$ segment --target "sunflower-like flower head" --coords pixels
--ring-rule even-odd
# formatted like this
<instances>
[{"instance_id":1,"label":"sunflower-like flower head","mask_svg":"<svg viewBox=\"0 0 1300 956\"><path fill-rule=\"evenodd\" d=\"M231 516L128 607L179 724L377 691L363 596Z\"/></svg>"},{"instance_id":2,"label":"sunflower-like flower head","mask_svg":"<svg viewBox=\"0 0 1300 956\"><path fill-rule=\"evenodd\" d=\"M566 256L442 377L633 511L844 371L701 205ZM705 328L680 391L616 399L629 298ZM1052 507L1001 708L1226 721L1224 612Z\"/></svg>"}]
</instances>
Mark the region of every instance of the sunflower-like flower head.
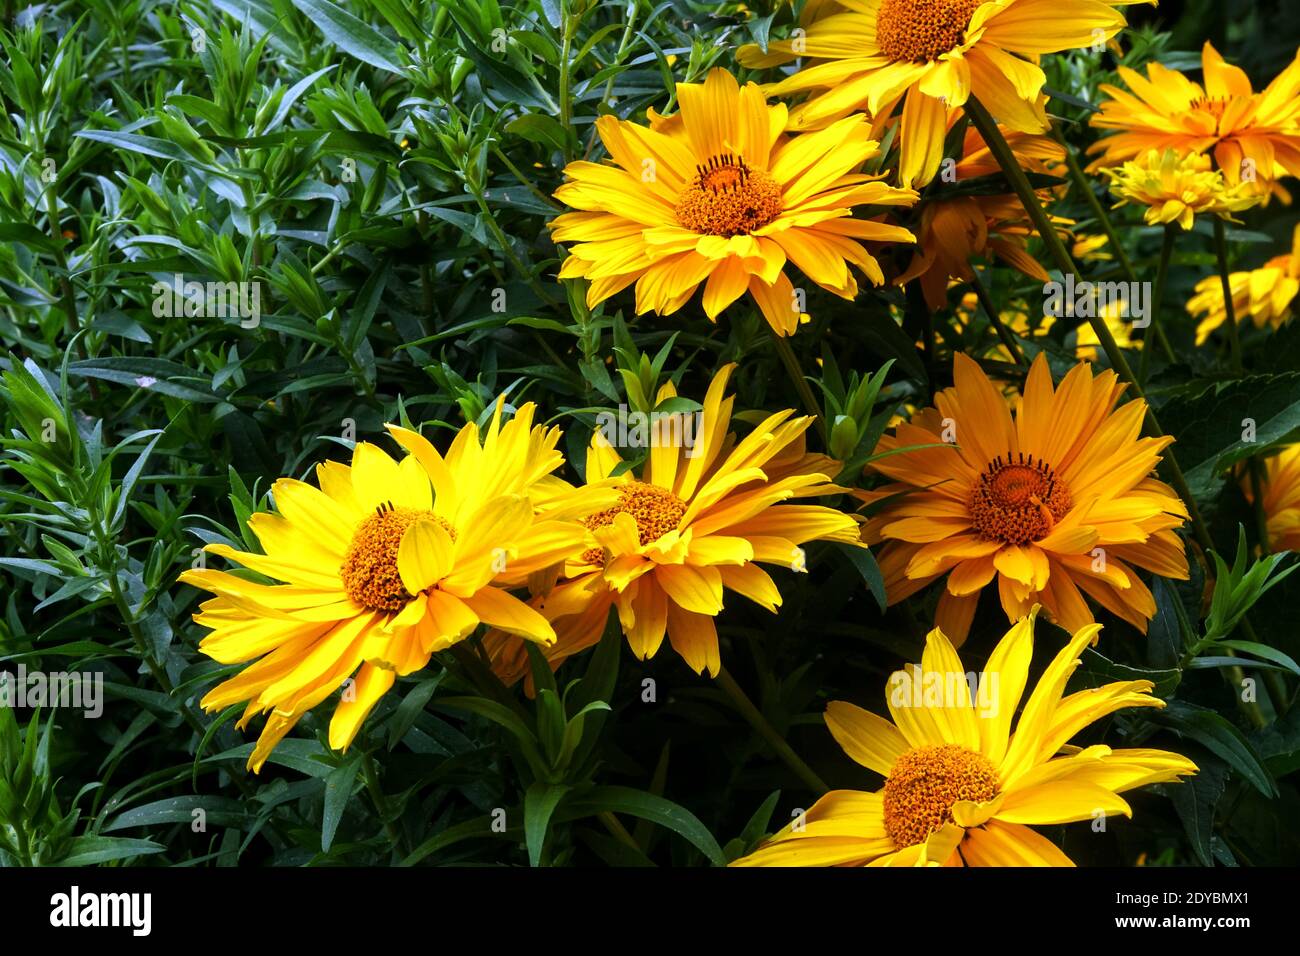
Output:
<instances>
[{"instance_id":1,"label":"sunflower-like flower head","mask_svg":"<svg viewBox=\"0 0 1300 956\"><path fill-rule=\"evenodd\" d=\"M1289 253L1275 257L1258 269L1230 274L1230 281L1235 315L1239 323L1249 318L1257 328L1279 328L1292 318L1294 301L1300 290L1300 224L1293 233L1293 247ZM1196 285L1193 297L1187 301L1187 312L1200 318L1196 334L1196 345L1204 344L1213 331L1228 321L1221 277L1215 275L1203 279Z\"/></svg>"},{"instance_id":2,"label":"sunflower-like flower head","mask_svg":"<svg viewBox=\"0 0 1300 956\"><path fill-rule=\"evenodd\" d=\"M1230 186L1245 180L1270 185L1283 176L1300 176L1300 55L1260 93L1254 93L1250 79L1240 68L1227 64L1208 40L1203 46L1203 86L1158 63L1147 64L1146 76L1121 65L1118 72L1129 92L1104 84L1100 89L1108 96L1090 122L1096 128L1119 131L1101 139L1088 150L1100 154L1091 167L1115 166L1141 156L1153 149L1162 152L1170 148L1180 155L1211 153Z\"/></svg>"},{"instance_id":3,"label":"sunflower-like flower head","mask_svg":"<svg viewBox=\"0 0 1300 956\"><path fill-rule=\"evenodd\" d=\"M918 198L914 191L894 189L857 170L877 151L865 118L855 115L816 135L785 136L786 107L769 106L756 84L740 87L726 70L713 69L702 84L677 84L680 112L666 119L652 114L650 127L603 115L596 127L614 165L574 161L564 170L569 179L554 195L578 212L565 213L550 223L554 241L571 244L559 278L588 278L587 302L591 308L635 282L637 313L672 314L688 302L703 283L703 307L711 320L748 291L777 333L790 335L807 316L784 267L793 263L814 283L845 299L854 299L859 285L847 266L854 265L876 286L885 281L877 260L862 246L865 241L914 242L913 234L899 227L853 217L854 206L909 206Z\"/></svg>"},{"instance_id":4,"label":"sunflower-like flower head","mask_svg":"<svg viewBox=\"0 0 1300 956\"><path fill-rule=\"evenodd\" d=\"M745 67L758 68L785 63L803 55L819 62L770 87L777 96L810 91L815 95L789 113L793 129L817 129L862 109L877 119L890 116L903 100L900 131L900 183L906 186L927 184L936 174L942 161L947 112L975 96L1004 126L1033 134L1048 129L1043 88L1047 79L1036 62L1041 55L1090 46L1113 37L1125 26L1125 17L1114 8L1134 0L1085 0L1069 3L1047 0L844 0L817 5L814 16L793 39L770 43L765 54L757 45L742 46L737 58Z\"/></svg>"},{"instance_id":5,"label":"sunflower-like flower head","mask_svg":"<svg viewBox=\"0 0 1300 956\"><path fill-rule=\"evenodd\" d=\"M850 759L884 777L884 787L874 792L843 790L826 793L800 818L733 866L1073 866L1066 854L1031 827L1097 819L1097 814L1133 816L1121 792L1156 783L1175 782L1198 771L1194 763L1174 753L1152 749L1116 749L1100 744L1082 748L1068 744L1083 729L1121 708L1164 706L1147 680L1123 681L1064 695L1066 684L1099 626L1081 628L1050 663L1014 718L1026 690L1033 651L1033 610L998 643L972 694L966 670L952 645L939 628L929 634L921 662L891 676L886 698L892 721L847 702L831 702L824 717L831 732Z\"/></svg>"},{"instance_id":6,"label":"sunflower-like flower head","mask_svg":"<svg viewBox=\"0 0 1300 956\"><path fill-rule=\"evenodd\" d=\"M1117 206L1132 204L1145 206L1144 219L1150 225L1176 223L1185 231L1192 229L1197 214L1208 214L1231 220L1231 214L1253 207L1262 202L1265 194L1251 183L1226 184L1222 173L1212 169L1209 158L1195 153L1180 155L1170 148L1162 152L1151 150L1117 168L1106 168L1101 171L1111 180L1111 192L1120 198Z\"/></svg>"},{"instance_id":7,"label":"sunflower-like flower head","mask_svg":"<svg viewBox=\"0 0 1300 956\"><path fill-rule=\"evenodd\" d=\"M646 467L639 476L625 470L625 464L600 431L594 433L586 461L586 480L600 489L612 485L618 496L612 506L591 507L584 520L589 536L565 568L565 580L533 603L556 626L557 644L542 651L554 664L599 639L611 606L615 606L630 647L640 660L653 657L666 635L672 647L698 673L718 674L721 664L714 618L722 611L725 591L735 591L774 613L783 600L777 587L760 562L803 571L803 544L814 539L859 544L858 524L852 516L825 506L785 502L843 491L829 482L840 466L831 459L805 451L804 434L812 420L787 410L770 415L741 440L729 431L734 397L723 397L734 365L726 365L711 381L691 444L662 442L652 445ZM491 633L486 641L498 674L513 682L528 669L518 641ZM656 405L677 395L670 382L659 391Z\"/></svg>"},{"instance_id":8,"label":"sunflower-like flower head","mask_svg":"<svg viewBox=\"0 0 1300 956\"><path fill-rule=\"evenodd\" d=\"M1300 551L1300 443L1284 446L1281 451L1265 459L1263 463L1261 506L1265 517L1270 552ZM1255 503L1255 483L1247 468L1243 468L1241 486L1248 501Z\"/></svg>"},{"instance_id":9,"label":"sunflower-like flower head","mask_svg":"<svg viewBox=\"0 0 1300 956\"><path fill-rule=\"evenodd\" d=\"M892 483L857 495L869 504L890 499L864 527L864 541L883 544L878 556L891 605L944 577L936 622L958 645L965 639L982 589L996 580L999 598L1010 621L1025 616L1033 604L1041 604L1061 626L1074 632L1094 621L1084 594L1144 632L1157 607L1135 568L1182 580L1189 576L1184 546L1176 531L1188 518L1186 506L1169 487L1151 476L1171 438L1140 438L1146 404L1137 399L1115 408L1124 387L1110 369L1095 375L1087 362L1075 366L1055 390L1046 359L1041 353L1031 367L1014 422L1006 401L974 360L958 352L954 366L955 386L936 395L936 407L924 409L881 440L879 451L913 448L880 458L870 466Z\"/></svg>"},{"instance_id":10,"label":"sunflower-like flower head","mask_svg":"<svg viewBox=\"0 0 1300 956\"><path fill-rule=\"evenodd\" d=\"M317 465L318 486L283 477L271 486L276 512L252 514L248 523L264 554L212 543L204 549L279 583L260 583L248 575L212 569L189 569L180 580L217 595L203 603L194 620L211 629L199 649L222 664L254 662L209 692L201 702L209 711L248 701L240 727L262 712L271 712L247 765L258 772L275 746L305 713L354 678L328 728L331 747L346 750L367 714L397 678L424 667L432 654L465 639L481 622L537 642L554 642L555 634L545 618L506 590L565 558L584 541L586 527L568 516L571 489L549 475L564 460L556 448L559 430L531 426L535 408L526 404L503 426L500 403L482 441L473 422L460 430L445 458L417 432L389 425L393 437L411 453L397 461L372 443L357 443L350 465L329 461Z\"/></svg>"}]
</instances>

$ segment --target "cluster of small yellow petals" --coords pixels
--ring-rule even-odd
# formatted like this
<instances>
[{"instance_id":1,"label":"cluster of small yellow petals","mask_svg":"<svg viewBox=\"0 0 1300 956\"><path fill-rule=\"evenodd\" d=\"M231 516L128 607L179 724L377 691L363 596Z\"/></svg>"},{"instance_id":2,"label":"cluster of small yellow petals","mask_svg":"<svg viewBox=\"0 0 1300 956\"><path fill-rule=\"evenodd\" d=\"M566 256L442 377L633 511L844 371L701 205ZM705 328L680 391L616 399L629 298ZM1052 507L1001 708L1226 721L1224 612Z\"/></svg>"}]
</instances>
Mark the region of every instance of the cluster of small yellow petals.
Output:
<instances>
[{"instance_id":1,"label":"cluster of small yellow petals","mask_svg":"<svg viewBox=\"0 0 1300 956\"><path fill-rule=\"evenodd\" d=\"M365 518L357 527L347 550L340 572L345 592L353 602L369 610L393 612L400 611L413 597L404 587L398 568L398 553L403 535L416 522L422 519L432 521L443 527L454 540L455 532L451 526L430 511L387 505L376 508L376 513Z\"/></svg>"},{"instance_id":2,"label":"cluster of small yellow petals","mask_svg":"<svg viewBox=\"0 0 1300 956\"><path fill-rule=\"evenodd\" d=\"M1189 230L1198 214L1228 215L1259 205L1267 193L1249 181L1229 185L1221 172L1212 168L1209 157L1197 154L1179 155L1171 149L1163 152L1152 150L1117 168L1106 168L1101 171L1111 180L1110 190L1124 202L1147 206L1144 219L1152 225L1176 222L1185 230Z\"/></svg>"},{"instance_id":3,"label":"cluster of small yellow petals","mask_svg":"<svg viewBox=\"0 0 1300 956\"><path fill-rule=\"evenodd\" d=\"M884 787L883 804L885 828L895 846L900 849L924 842L933 832L952 820L951 810L958 801L986 802L997 794L998 772L983 755L957 745L948 744L917 747L900 755L891 770Z\"/></svg>"},{"instance_id":4,"label":"cluster of small yellow petals","mask_svg":"<svg viewBox=\"0 0 1300 956\"><path fill-rule=\"evenodd\" d=\"M728 155L709 158L707 163L697 167L697 173L679 196L675 212L679 225L696 233L726 237L749 234L774 220L783 209L781 188L766 172L750 168L742 158Z\"/></svg>"},{"instance_id":5,"label":"cluster of small yellow petals","mask_svg":"<svg viewBox=\"0 0 1300 956\"><path fill-rule=\"evenodd\" d=\"M974 13L984 0L883 0L878 9L876 27L876 41L882 52L893 62L930 62L961 45Z\"/></svg>"},{"instance_id":6,"label":"cluster of small yellow petals","mask_svg":"<svg viewBox=\"0 0 1300 956\"><path fill-rule=\"evenodd\" d=\"M635 521L639 532L639 543L645 546L677 528L687 509L686 503L670 491L654 485L637 481L628 481L620 490L619 502L615 507L593 514L584 519L584 524L590 529L608 526L622 513L630 514ZM604 561L603 549L592 548L583 553L583 563L600 564Z\"/></svg>"},{"instance_id":7,"label":"cluster of small yellow petals","mask_svg":"<svg viewBox=\"0 0 1300 956\"><path fill-rule=\"evenodd\" d=\"M1014 462L1010 451L1005 460L999 455L978 478L969 504L973 529L984 539L1022 545L1045 538L1057 522L1069 511L1073 504L1069 490L1047 463L1021 453Z\"/></svg>"}]
</instances>

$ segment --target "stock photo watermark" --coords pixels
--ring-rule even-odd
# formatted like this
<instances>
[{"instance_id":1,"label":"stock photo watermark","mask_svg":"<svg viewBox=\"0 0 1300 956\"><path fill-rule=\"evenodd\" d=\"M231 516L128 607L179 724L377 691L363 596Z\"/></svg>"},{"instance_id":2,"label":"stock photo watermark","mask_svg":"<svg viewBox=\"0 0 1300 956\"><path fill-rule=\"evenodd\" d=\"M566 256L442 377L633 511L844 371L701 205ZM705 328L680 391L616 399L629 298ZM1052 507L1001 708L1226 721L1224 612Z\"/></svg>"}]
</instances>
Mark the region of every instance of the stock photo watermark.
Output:
<instances>
[{"instance_id":1,"label":"stock photo watermark","mask_svg":"<svg viewBox=\"0 0 1300 956\"><path fill-rule=\"evenodd\" d=\"M80 710L86 718L95 719L103 714L103 692L104 678L102 673L28 671L25 665L20 663L14 672L0 672L0 707L17 709L50 708Z\"/></svg>"},{"instance_id":2,"label":"stock photo watermark","mask_svg":"<svg viewBox=\"0 0 1300 956\"><path fill-rule=\"evenodd\" d=\"M233 281L228 282L185 280L183 274L175 273L170 282L156 281L150 289L153 296L152 313L157 318L237 318L242 328L257 328L261 323L261 291L259 282Z\"/></svg>"},{"instance_id":3,"label":"stock photo watermark","mask_svg":"<svg viewBox=\"0 0 1300 956\"><path fill-rule=\"evenodd\" d=\"M596 417L596 428L611 446L626 448L682 448L686 458L693 458L697 453L697 439L702 426L702 412L644 412L630 409L626 404L620 404L616 410L599 412Z\"/></svg>"}]
</instances>

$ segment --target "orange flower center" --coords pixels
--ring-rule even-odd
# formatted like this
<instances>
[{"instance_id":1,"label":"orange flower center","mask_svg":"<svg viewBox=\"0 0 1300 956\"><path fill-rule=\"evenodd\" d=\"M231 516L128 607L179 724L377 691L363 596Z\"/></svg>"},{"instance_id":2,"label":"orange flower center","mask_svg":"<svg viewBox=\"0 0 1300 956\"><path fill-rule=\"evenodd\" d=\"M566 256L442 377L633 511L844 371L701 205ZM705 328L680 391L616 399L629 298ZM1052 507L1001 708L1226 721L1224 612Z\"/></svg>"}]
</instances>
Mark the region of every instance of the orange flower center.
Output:
<instances>
[{"instance_id":1,"label":"orange flower center","mask_svg":"<svg viewBox=\"0 0 1300 956\"><path fill-rule=\"evenodd\" d=\"M398 568L398 554L402 538L407 530L418 520L431 520L443 527L454 540L456 536L452 527L430 511L393 506L389 503L376 508L376 513L365 518L357 527L347 550L340 572L345 592L353 602L369 610L393 612L400 611L413 597L404 587Z\"/></svg>"},{"instance_id":2,"label":"orange flower center","mask_svg":"<svg viewBox=\"0 0 1300 956\"><path fill-rule=\"evenodd\" d=\"M974 12L986 0L883 0L878 9L876 27L876 41L882 52L894 62L930 62L959 46L963 41Z\"/></svg>"},{"instance_id":3,"label":"orange flower center","mask_svg":"<svg viewBox=\"0 0 1300 956\"><path fill-rule=\"evenodd\" d=\"M670 491L654 485L637 481L628 481L620 490L619 503L614 507L589 516L583 521L587 528L594 529L611 525L619 514L626 513L632 516L638 528L640 545L647 545L677 528L687 509L686 503ZM582 554L583 563L604 564L605 556L603 548L591 548Z\"/></svg>"},{"instance_id":4,"label":"orange flower center","mask_svg":"<svg viewBox=\"0 0 1300 956\"><path fill-rule=\"evenodd\" d=\"M1005 461L999 455L979 477L975 485L970 505L972 526L983 539L1022 545L1045 538L1056 524L1070 509L1073 503L1068 489L1046 462L1040 459L1036 464L1032 455L1027 458L1021 452L1015 462L1009 451Z\"/></svg>"},{"instance_id":5,"label":"orange flower center","mask_svg":"<svg viewBox=\"0 0 1300 956\"><path fill-rule=\"evenodd\" d=\"M1222 118L1229 101L1229 97L1213 97L1205 96L1192 101L1188 110L1208 113L1216 118Z\"/></svg>"},{"instance_id":6,"label":"orange flower center","mask_svg":"<svg viewBox=\"0 0 1300 956\"><path fill-rule=\"evenodd\" d=\"M783 205L781 188L766 172L749 168L742 158L725 154L710 158L706 164L697 166L697 173L680 195L675 211L680 226L698 233L726 237L747 234L773 221L782 211Z\"/></svg>"},{"instance_id":7,"label":"orange flower center","mask_svg":"<svg viewBox=\"0 0 1300 956\"><path fill-rule=\"evenodd\" d=\"M885 782L883 804L885 828L896 848L900 849L924 842L933 832L952 820L952 808L959 801L987 802L997 794L998 772L983 755L956 744L919 746L899 756Z\"/></svg>"}]
</instances>

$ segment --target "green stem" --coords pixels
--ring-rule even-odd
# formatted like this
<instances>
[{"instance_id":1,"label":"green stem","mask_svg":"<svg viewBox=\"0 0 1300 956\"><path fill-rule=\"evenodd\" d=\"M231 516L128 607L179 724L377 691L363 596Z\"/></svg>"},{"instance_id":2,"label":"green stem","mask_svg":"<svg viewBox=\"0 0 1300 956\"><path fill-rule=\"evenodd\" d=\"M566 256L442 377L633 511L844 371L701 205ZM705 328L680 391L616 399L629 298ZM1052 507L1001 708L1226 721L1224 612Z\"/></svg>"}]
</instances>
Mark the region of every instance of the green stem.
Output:
<instances>
[{"instance_id":1,"label":"green stem","mask_svg":"<svg viewBox=\"0 0 1300 956\"><path fill-rule=\"evenodd\" d=\"M383 822L386 833L395 853L403 857L407 854L402 836L394 821L385 795L379 785L376 765L371 754L367 751L362 758L362 769L367 789L376 811Z\"/></svg>"},{"instance_id":2,"label":"green stem","mask_svg":"<svg viewBox=\"0 0 1300 956\"><path fill-rule=\"evenodd\" d=\"M1228 328L1231 361L1234 374L1240 377L1243 373L1242 353L1239 332L1233 299L1227 253L1226 226L1223 219L1216 216L1214 220L1214 233L1217 261L1223 290L1226 321Z\"/></svg>"},{"instance_id":3,"label":"green stem","mask_svg":"<svg viewBox=\"0 0 1300 956\"><path fill-rule=\"evenodd\" d=\"M566 133L570 130L572 105L570 101L570 50L573 28L569 0L561 0L561 43L559 76L560 126ZM564 154L566 162L572 158L566 135Z\"/></svg>"},{"instance_id":4,"label":"green stem","mask_svg":"<svg viewBox=\"0 0 1300 956\"><path fill-rule=\"evenodd\" d=\"M75 299L75 293L69 277L69 264L63 248L64 242L60 227L61 223L57 212L57 198L54 191L57 185L52 182L46 192L47 212L52 238L55 244L55 257L61 272L59 281L68 334L73 336L80 328Z\"/></svg>"},{"instance_id":5,"label":"green stem","mask_svg":"<svg viewBox=\"0 0 1300 956\"><path fill-rule=\"evenodd\" d=\"M783 336L768 324L768 328L774 342L775 349L808 412L815 417L818 430L825 445L829 448L829 432L823 411L802 371L798 361L790 345L788 337Z\"/></svg>"},{"instance_id":6,"label":"green stem","mask_svg":"<svg viewBox=\"0 0 1300 956\"><path fill-rule=\"evenodd\" d=\"M1135 269L1108 214L1090 185L1073 151L1058 128L1053 127L1052 134L1057 143L1063 148L1071 178L1077 190L1084 198L1105 235L1126 280L1133 284L1137 281ZM1153 330L1155 336L1170 363L1174 363L1177 359L1163 328L1156 325Z\"/></svg>"},{"instance_id":7,"label":"green stem","mask_svg":"<svg viewBox=\"0 0 1300 956\"><path fill-rule=\"evenodd\" d=\"M972 265L970 285L998 336L1017 364L1023 367L1028 367L1029 363L1014 336L1001 320L998 311L981 279Z\"/></svg>"},{"instance_id":8,"label":"green stem","mask_svg":"<svg viewBox=\"0 0 1300 956\"><path fill-rule=\"evenodd\" d=\"M1017 194L1058 269L1064 275L1081 275L1009 146L991 116L975 97L971 97L964 108ZM1153 438L1165 436L1140 384L1103 317L1095 316L1088 320L1112 366L1121 379L1129 383L1133 396L1146 402L1145 423L1147 434ZM1171 485L1187 506L1194 536L1204 550L1213 549L1213 542L1172 448L1163 451L1162 465Z\"/></svg>"},{"instance_id":9,"label":"green stem","mask_svg":"<svg viewBox=\"0 0 1300 956\"><path fill-rule=\"evenodd\" d=\"M1167 280L1168 270L1175 242L1177 225L1167 224L1165 228L1153 296L1150 305L1150 312L1149 316L1151 333L1144 341L1139 364L1139 379L1145 383L1148 379L1150 360L1155 337L1161 333L1159 323Z\"/></svg>"},{"instance_id":10,"label":"green stem","mask_svg":"<svg viewBox=\"0 0 1300 956\"><path fill-rule=\"evenodd\" d=\"M514 268L518 274L522 276L540 299L549 306L554 307L558 305L538 282L531 270L520 260L489 207L481 189L475 189L473 195L488 227L501 249L503 254Z\"/></svg>"},{"instance_id":11,"label":"green stem","mask_svg":"<svg viewBox=\"0 0 1300 956\"><path fill-rule=\"evenodd\" d=\"M1012 185L1062 275L1072 274L1082 278L1068 251L1053 227L1047 214L996 123L978 100L972 96L964 108ZM1152 437L1164 437L1163 432L1141 386L1102 316L1095 316L1089 320L1115 371L1130 387L1135 397L1146 402L1145 431ZM1194 536L1204 552L1212 551L1214 543L1171 447L1163 452L1162 465L1172 487L1187 506ZM1240 707L1257 727L1266 724L1257 702L1244 702L1237 696ZM1206 559L1203 554L1198 556L1203 565ZM1240 667L1232 670L1240 674Z\"/></svg>"},{"instance_id":12,"label":"green stem","mask_svg":"<svg viewBox=\"0 0 1300 956\"><path fill-rule=\"evenodd\" d=\"M729 697L738 711L769 745L789 768L812 790L819 795L830 789L821 778L799 757L753 703L727 670L721 668L715 680Z\"/></svg>"},{"instance_id":13,"label":"green stem","mask_svg":"<svg viewBox=\"0 0 1300 956\"><path fill-rule=\"evenodd\" d=\"M610 66L616 66L621 65L634 28L637 10L637 5L634 1L628 5L627 20L618 48ZM617 74L610 76L607 81L599 104L594 112L599 115L601 108L607 106L617 77ZM584 160L589 158L595 144L598 134L595 124L594 124L583 155Z\"/></svg>"},{"instance_id":14,"label":"green stem","mask_svg":"<svg viewBox=\"0 0 1300 956\"><path fill-rule=\"evenodd\" d=\"M534 182L523 174L523 173L495 143L491 148L493 156L500 160L513 176L542 203L558 211L563 211L565 207L554 199L540 190Z\"/></svg>"},{"instance_id":15,"label":"green stem","mask_svg":"<svg viewBox=\"0 0 1300 956\"><path fill-rule=\"evenodd\" d=\"M1265 474L1264 464L1258 457L1252 457L1247 463L1253 498L1252 504L1261 554L1266 555L1271 554L1271 546L1267 515L1263 505L1263 497ZM1294 697L1287 689L1283 676L1276 671L1266 670L1265 677L1279 718L1288 712ZM1244 618L1241 623L1248 640L1259 642L1249 619Z\"/></svg>"}]
</instances>

